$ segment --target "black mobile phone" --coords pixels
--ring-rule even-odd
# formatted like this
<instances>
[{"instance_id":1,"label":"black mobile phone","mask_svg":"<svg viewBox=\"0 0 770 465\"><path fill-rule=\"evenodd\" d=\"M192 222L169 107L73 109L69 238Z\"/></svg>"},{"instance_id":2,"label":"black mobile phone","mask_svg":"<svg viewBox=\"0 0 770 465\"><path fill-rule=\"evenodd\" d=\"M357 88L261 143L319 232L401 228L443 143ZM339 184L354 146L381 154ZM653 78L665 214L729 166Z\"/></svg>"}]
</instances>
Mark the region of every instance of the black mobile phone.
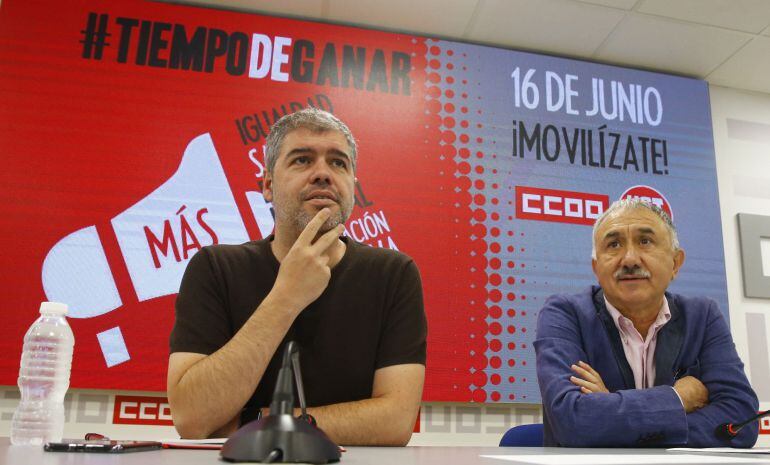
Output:
<instances>
[{"instance_id":1,"label":"black mobile phone","mask_svg":"<svg viewBox=\"0 0 770 465\"><path fill-rule=\"evenodd\" d=\"M64 439L60 442L49 442L44 445L44 450L50 452L84 452L107 453L122 453L143 451L159 449L162 447L162 443L154 441L114 440L96 440Z\"/></svg>"}]
</instances>

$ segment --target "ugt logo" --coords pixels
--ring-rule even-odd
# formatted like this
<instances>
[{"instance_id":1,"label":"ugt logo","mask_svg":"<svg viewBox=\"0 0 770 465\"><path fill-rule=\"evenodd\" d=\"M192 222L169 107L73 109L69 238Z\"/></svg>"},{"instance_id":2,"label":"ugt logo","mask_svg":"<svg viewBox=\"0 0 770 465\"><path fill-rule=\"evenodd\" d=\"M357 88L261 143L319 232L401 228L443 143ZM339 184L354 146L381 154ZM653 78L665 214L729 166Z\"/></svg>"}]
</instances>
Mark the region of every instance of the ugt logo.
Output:
<instances>
[{"instance_id":1,"label":"ugt logo","mask_svg":"<svg viewBox=\"0 0 770 465\"><path fill-rule=\"evenodd\" d=\"M656 205L667 213L672 221L675 219L669 202L663 194L654 188L646 185L637 185L629 188L620 196L620 199L636 199Z\"/></svg>"}]
</instances>

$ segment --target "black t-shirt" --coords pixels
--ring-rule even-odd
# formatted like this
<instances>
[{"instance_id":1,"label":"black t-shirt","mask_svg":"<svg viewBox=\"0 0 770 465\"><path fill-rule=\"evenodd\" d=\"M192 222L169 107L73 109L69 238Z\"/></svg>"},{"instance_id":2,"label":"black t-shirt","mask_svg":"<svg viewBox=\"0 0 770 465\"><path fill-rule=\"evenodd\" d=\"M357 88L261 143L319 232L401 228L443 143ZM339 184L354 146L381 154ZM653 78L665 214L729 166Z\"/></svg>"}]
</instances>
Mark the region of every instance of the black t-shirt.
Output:
<instances>
[{"instance_id":1,"label":"black t-shirt","mask_svg":"<svg viewBox=\"0 0 770 465\"><path fill-rule=\"evenodd\" d=\"M420 275L412 259L401 253L386 249L374 248L343 238L347 246L344 256L332 270L329 284L319 298L300 313L272 358L260 383L243 410L242 422L251 421L261 407L269 406L285 343L293 339L299 346L303 381L308 407L371 398L374 370L387 366L409 363L425 364L427 324L424 312ZM272 288L280 266L270 247L269 239L237 245L220 245L204 247L190 261L183 277L176 303L176 318L170 339L170 351L212 354L226 344L252 315Z\"/></svg>"}]
</instances>

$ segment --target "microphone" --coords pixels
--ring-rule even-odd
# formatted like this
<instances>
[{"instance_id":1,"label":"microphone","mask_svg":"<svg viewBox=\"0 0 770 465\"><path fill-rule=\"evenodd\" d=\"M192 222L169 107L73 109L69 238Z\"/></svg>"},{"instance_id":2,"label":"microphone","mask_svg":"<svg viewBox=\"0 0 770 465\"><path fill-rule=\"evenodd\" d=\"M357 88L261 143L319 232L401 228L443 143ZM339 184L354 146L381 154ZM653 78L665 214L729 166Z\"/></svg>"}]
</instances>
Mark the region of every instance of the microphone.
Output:
<instances>
[{"instance_id":1,"label":"microphone","mask_svg":"<svg viewBox=\"0 0 770 465\"><path fill-rule=\"evenodd\" d=\"M270 406L270 414L282 415L286 414L291 415L293 412L294 399L293 386L293 370L292 357L297 351L295 341L289 341L286 345L283 356L282 365L278 372L276 384Z\"/></svg>"},{"instance_id":2,"label":"microphone","mask_svg":"<svg viewBox=\"0 0 770 465\"><path fill-rule=\"evenodd\" d=\"M220 453L223 460L231 462L300 463L320 464L339 461L341 456L339 447L333 443L323 431L315 425L311 416L306 413L304 392L299 364L299 355L297 345L290 340L285 347L270 407L270 412L267 416L244 425L225 442ZM293 417L294 399L293 381L296 380L302 415L298 418Z\"/></svg>"},{"instance_id":3,"label":"microphone","mask_svg":"<svg viewBox=\"0 0 770 465\"><path fill-rule=\"evenodd\" d=\"M717 438L728 441L735 437L744 426L753 422L770 414L770 410L760 412L756 415L745 421L737 424L731 423L724 423L716 427L714 433Z\"/></svg>"}]
</instances>

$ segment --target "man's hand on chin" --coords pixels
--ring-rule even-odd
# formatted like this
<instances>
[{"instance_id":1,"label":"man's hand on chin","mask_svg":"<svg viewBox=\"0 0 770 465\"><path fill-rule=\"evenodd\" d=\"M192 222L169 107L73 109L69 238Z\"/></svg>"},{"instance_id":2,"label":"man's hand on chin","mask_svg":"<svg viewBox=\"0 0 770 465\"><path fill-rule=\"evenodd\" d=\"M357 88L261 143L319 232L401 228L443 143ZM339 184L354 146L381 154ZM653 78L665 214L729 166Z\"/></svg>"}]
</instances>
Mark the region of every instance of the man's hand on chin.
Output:
<instances>
[{"instance_id":1,"label":"man's hand on chin","mask_svg":"<svg viewBox=\"0 0 770 465\"><path fill-rule=\"evenodd\" d=\"M331 211L327 208L322 208L304 229L281 262L275 284L271 292L271 296L281 299L298 312L317 299L326 288L330 279L331 275L327 250L337 242L344 229L343 225L339 225L324 233L319 236L319 232L326 220L330 217Z\"/></svg>"}]
</instances>

